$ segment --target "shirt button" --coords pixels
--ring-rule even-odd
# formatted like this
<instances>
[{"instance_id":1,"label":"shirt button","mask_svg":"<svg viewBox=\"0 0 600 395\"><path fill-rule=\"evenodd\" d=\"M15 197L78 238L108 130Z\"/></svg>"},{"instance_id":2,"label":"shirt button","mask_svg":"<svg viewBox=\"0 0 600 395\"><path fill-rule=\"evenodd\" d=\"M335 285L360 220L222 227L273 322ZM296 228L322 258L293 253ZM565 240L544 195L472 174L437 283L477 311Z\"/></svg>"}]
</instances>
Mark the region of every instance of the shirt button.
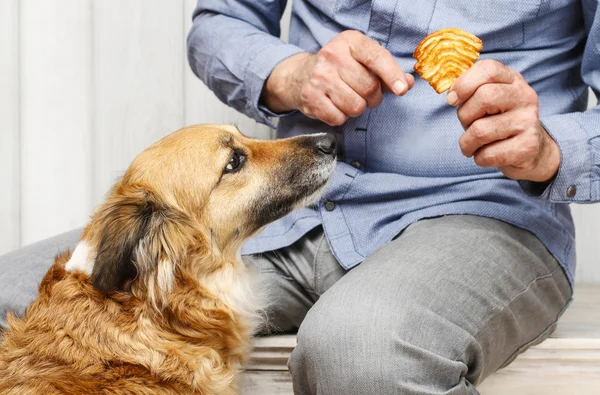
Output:
<instances>
[{"instance_id":1,"label":"shirt button","mask_svg":"<svg viewBox=\"0 0 600 395\"><path fill-rule=\"evenodd\" d=\"M360 169L361 165L362 164L358 161L354 160L350 162L350 165L355 168L358 169Z\"/></svg>"},{"instance_id":2,"label":"shirt button","mask_svg":"<svg viewBox=\"0 0 600 395\"><path fill-rule=\"evenodd\" d=\"M567 188L567 192L566 194L568 198L573 198L576 194L577 191L576 186L572 185Z\"/></svg>"},{"instance_id":3,"label":"shirt button","mask_svg":"<svg viewBox=\"0 0 600 395\"><path fill-rule=\"evenodd\" d=\"M327 201L325 204L325 209L328 211L332 211L334 210L336 205L335 204L333 201Z\"/></svg>"}]
</instances>

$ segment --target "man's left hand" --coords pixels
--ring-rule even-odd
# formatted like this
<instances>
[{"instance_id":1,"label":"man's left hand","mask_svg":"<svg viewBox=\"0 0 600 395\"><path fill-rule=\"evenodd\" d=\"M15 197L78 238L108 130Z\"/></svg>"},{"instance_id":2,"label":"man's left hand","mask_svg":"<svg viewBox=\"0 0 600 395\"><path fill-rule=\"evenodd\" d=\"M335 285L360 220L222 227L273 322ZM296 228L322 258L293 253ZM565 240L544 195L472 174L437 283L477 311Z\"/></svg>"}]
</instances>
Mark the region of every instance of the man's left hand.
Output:
<instances>
[{"instance_id":1,"label":"man's left hand","mask_svg":"<svg viewBox=\"0 0 600 395\"><path fill-rule=\"evenodd\" d=\"M466 157L473 157L476 164L483 167L496 167L510 179L547 182L553 179L558 170L560 162L560 152L556 143L540 123L539 118L537 93L530 87L521 74L494 60L483 60L478 62L455 81L447 96L448 104L458 107L458 117L465 131L459 140L461 151Z\"/></svg>"}]
</instances>

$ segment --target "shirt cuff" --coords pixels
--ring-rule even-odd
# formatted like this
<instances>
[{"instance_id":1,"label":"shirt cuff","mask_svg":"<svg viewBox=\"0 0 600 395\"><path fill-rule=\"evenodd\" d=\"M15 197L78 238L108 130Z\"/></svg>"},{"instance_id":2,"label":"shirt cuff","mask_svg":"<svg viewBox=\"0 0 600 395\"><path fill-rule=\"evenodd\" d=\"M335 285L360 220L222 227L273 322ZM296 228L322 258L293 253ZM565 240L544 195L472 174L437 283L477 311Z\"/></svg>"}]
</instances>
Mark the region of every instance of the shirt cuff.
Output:
<instances>
[{"instance_id":1,"label":"shirt cuff","mask_svg":"<svg viewBox=\"0 0 600 395\"><path fill-rule=\"evenodd\" d=\"M245 78L244 80L248 87L248 92L249 96L247 104L247 113L253 116L258 122L263 123L275 129L275 126L269 117L281 117L293 113L294 111L283 113L274 113L259 103L263 88L266 80L276 66L284 60L294 55L305 51L297 46L279 41L270 44L254 55L248 63L245 73Z\"/></svg>"},{"instance_id":2,"label":"shirt cuff","mask_svg":"<svg viewBox=\"0 0 600 395\"><path fill-rule=\"evenodd\" d=\"M558 145L561 157L558 171L554 179L549 183L543 183L528 181L519 181L520 185L525 192L533 196L559 203L590 202L596 196L592 196L592 161L587 134L578 122L573 118L572 114L559 114L543 117L540 121L542 125Z\"/></svg>"}]
</instances>

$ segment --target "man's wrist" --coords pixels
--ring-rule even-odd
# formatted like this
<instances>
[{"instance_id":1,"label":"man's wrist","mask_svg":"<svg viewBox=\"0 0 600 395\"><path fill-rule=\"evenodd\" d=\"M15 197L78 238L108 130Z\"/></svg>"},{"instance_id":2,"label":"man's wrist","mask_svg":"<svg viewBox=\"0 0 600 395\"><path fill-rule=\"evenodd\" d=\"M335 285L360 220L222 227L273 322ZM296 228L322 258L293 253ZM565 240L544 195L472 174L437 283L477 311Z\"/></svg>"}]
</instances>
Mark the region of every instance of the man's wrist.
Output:
<instances>
[{"instance_id":1,"label":"man's wrist","mask_svg":"<svg viewBox=\"0 0 600 395\"><path fill-rule=\"evenodd\" d=\"M292 56L285 60L275 67L265 82L261 96L260 102L270 110L275 113L280 113L297 110L298 106L294 97L299 89L298 73L297 72L299 65L308 57L312 54L304 52Z\"/></svg>"},{"instance_id":2,"label":"man's wrist","mask_svg":"<svg viewBox=\"0 0 600 395\"><path fill-rule=\"evenodd\" d=\"M542 153L539 165L541 168L540 180L533 180L544 183L549 183L556 177L560 164L561 157L560 150L557 144L541 124L540 127L544 137L542 141Z\"/></svg>"}]
</instances>

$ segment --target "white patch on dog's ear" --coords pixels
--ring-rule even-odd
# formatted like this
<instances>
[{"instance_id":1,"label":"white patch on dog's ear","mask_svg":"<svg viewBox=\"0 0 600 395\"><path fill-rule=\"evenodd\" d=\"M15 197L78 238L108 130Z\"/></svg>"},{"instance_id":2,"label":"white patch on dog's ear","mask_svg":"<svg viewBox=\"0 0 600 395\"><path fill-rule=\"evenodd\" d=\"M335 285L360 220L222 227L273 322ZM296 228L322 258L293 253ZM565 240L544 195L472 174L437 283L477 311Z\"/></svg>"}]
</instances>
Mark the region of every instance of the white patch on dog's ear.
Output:
<instances>
[{"instance_id":1,"label":"white patch on dog's ear","mask_svg":"<svg viewBox=\"0 0 600 395\"><path fill-rule=\"evenodd\" d=\"M78 270L88 275L92 274L94 263L94 255L91 251L87 243L82 240L77 246L73 252L70 259L65 266L65 270L68 272L72 272Z\"/></svg>"}]
</instances>

